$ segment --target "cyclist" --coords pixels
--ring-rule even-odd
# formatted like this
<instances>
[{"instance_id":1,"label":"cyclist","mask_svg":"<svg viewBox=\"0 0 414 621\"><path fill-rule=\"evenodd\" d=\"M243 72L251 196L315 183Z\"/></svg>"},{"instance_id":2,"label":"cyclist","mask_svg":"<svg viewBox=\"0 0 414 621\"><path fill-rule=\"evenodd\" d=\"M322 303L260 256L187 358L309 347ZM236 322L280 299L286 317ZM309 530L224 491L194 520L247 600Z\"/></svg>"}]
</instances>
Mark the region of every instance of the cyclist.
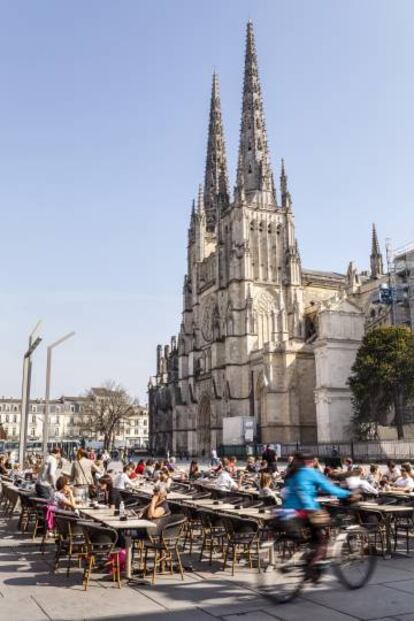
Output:
<instances>
[{"instance_id":1,"label":"cyclist","mask_svg":"<svg viewBox=\"0 0 414 621\"><path fill-rule=\"evenodd\" d=\"M322 509L317 499L318 494L322 492L334 496L339 499L352 499L351 492L334 485L320 472L313 467L314 456L302 453L296 453L285 477L285 486L282 492L283 497L282 510L282 518L293 525L293 530L298 524L308 526L310 530L312 551L308 559L309 566L313 566L324 558L326 554L326 545L327 539L326 528L329 523L329 516L326 511Z\"/></svg>"}]
</instances>

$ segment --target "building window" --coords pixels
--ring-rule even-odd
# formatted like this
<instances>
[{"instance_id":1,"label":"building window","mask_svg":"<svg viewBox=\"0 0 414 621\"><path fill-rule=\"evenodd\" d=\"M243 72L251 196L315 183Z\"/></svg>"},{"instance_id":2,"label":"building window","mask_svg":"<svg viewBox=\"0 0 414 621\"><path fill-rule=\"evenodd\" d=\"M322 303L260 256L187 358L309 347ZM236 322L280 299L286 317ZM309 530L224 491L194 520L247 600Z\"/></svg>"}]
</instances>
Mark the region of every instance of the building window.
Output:
<instances>
[{"instance_id":1,"label":"building window","mask_svg":"<svg viewBox=\"0 0 414 621\"><path fill-rule=\"evenodd\" d=\"M60 434L59 428L56 428L55 431L55 435L57 438Z\"/></svg>"},{"instance_id":2,"label":"building window","mask_svg":"<svg viewBox=\"0 0 414 621\"><path fill-rule=\"evenodd\" d=\"M36 423L36 415L32 415L32 423Z\"/></svg>"},{"instance_id":3,"label":"building window","mask_svg":"<svg viewBox=\"0 0 414 621\"><path fill-rule=\"evenodd\" d=\"M37 429L33 428L31 430L31 435L33 438L36 434L36 430Z\"/></svg>"},{"instance_id":4,"label":"building window","mask_svg":"<svg viewBox=\"0 0 414 621\"><path fill-rule=\"evenodd\" d=\"M14 427L13 430L12 435L15 436L16 436L16 430Z\"/></svg>"},{"instance_id":5,"label":"building window","mask_svg":"<svg viewBox=\"0 0 414 621\"><path fill-rule=\"evenodd\" d=\"M7 414L5 418L7 423L9 422L9 415Z\"/></svg>"},{"instance_id":6,"label":"building window","mask_svg":"<svg viewBox=\"0 0 414 621\"><path fill-rule=\"evenodd\" d=\"M16 423L17 421L17 416L15 415L13 415L13 422Z\"/></svg>"},{"instance_id":7,"label":"building window","mask_svg":"<svg viewBox=\"0 0 414 621\"><path fill-rule=\"evenodd\" d=\"M56 424L59 424L60 422L60 416L56 416Z\"/></svg>"},{"instance_id":8,"label":"building window","mask_svg":"<svg viewBox=\"0 0 414 621\"><path fill-rule=\"evenodd\" d=\"M13 409L16 413L18 410L17 406L15 405Z\"/></svg>"},{"instance_id":9,"label":"building window","mask_svg":"<svg viewBox=\"0 0 414 621\"><path fill-rule=\"evenodd\" d=\"M71 412L75 412L75 406L73 405L71 405L70 410Z\"/></svg>"},{"instance_id":10,"label":"building window","mask_svg":"<svg viewBox=\"0 0 414 621\"><path fill-rule=\"evenodd\" d=\"M38 411L37 410L36 406L34 405L31 406L31 411L34 412Z\"/></svg>"}]
</instances>

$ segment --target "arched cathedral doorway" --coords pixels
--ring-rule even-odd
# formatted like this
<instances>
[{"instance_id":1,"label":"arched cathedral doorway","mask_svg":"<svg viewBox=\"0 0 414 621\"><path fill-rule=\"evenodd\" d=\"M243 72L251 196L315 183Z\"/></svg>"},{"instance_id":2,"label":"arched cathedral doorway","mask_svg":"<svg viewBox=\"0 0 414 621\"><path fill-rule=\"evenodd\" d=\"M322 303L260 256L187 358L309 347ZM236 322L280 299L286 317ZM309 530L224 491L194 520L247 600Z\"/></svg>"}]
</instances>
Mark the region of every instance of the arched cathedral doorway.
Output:
<instances>
[{"instance_id":1,"label":"arched cathedral doorway","mask_svg":"<svg viewBox=\"0 0 414 621\"><path fill-rule=\"evenodd\" d=\"M211 448L211 404L208 396L203 396L200 402L198 416L198 427L197 431L198 435L198 454L201 456L209 456Z\"/></svg>"}]
</instances>

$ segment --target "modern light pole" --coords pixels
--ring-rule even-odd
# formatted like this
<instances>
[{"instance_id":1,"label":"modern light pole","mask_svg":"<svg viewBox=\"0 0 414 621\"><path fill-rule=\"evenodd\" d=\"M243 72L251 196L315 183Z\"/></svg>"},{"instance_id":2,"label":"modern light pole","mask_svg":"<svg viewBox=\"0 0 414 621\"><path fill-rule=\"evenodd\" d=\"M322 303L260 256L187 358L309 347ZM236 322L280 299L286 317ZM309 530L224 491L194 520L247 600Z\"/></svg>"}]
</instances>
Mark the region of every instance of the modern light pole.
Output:
<instances>
[{"instance_id":1,"label":"modern light pole","mask_svg":"<svg viewBox=\"0 0 414 621\"><path fill-rule=\"evenodd\" d=\"M72 331L61 338L47 347L47 353L46 380L45 402L44 409L43 432L43 454L46 455L47 453L48 438L49 422L49 412L50 390L51 379L52 357L52 350L76 334Z\"/></svg>"},{"instance_id":2,"label":"modern light pole","mask_svg":"<svg viewBox=\"0 0 414 621\"><path fill-rule=\"evenodd\" d=\"M19 444L19 462L22 466L23 464L27 441L27 430L28 416L30 401L31 373L32 368L31 355L38 346L42 340L39 336L35 338L35 334L40 327L42 321L38 321L34 328L29 336L28 349L24 354L23 363L22 397L21 406L21 414Z\"/></svg>"}]
</instances>

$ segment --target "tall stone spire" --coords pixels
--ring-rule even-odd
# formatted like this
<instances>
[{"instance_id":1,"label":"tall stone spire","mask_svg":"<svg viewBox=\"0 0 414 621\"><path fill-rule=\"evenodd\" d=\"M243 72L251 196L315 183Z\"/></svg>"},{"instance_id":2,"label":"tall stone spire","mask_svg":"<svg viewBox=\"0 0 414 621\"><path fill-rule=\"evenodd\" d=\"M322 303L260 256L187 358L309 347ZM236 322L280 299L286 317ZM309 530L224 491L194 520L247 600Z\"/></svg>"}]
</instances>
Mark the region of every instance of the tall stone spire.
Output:
<instances>
[{"instance_id":1,"label":"tall stone spire","mask_svg":"<svg viewBox=\"0 0 414 621\"><path fill-rule=\"evenodd\" d=\"M370 259L371 274L372 278L378 278L379 276L384 274L383 265L383 260L378 240L375 224L372 224L372 243Z\"/></svg>"},{"instance_id":2,"label":"tall stone spire","mask_svg":"<svg viewBox=\"0 0 414 621\"><path fill-rule=\"evenodd\" d=\"M225 146L218 77L215 71L213 75L210 109L207 152L204 188L204 202L206 214L207 227L207 231L214 231L217 217L217 211L225 210L228 206L229 200Z\"/></svg>"},{"instance_id":3,"label":"tall stone spire","mask_svg":"<svg viewBox=\"0 0 414 621\"><path fill-rule=\"evenodd\" d=\"M282 159L281 162L280 186L281 198L281 204L282 208L289 210L291 209L291 197L288 188L288 178L286 174L285 167L284 159Z\"/></svg>"},{"instance_id":4,"label":"tall stone spire","mask_svg":"<svg viewBox=\"0 0 414 621\"><path fill-rule=\"evenodd\" d=\"M252 22L248 21L247 27L244 78L241 125L237 180L237 189L239 196L244 196L248 199L250 194L259 191L264 193L264 204L276 207L275 193L268 149L264 114L263 110L257 60Z\"/></svg>"}]
</instances>

